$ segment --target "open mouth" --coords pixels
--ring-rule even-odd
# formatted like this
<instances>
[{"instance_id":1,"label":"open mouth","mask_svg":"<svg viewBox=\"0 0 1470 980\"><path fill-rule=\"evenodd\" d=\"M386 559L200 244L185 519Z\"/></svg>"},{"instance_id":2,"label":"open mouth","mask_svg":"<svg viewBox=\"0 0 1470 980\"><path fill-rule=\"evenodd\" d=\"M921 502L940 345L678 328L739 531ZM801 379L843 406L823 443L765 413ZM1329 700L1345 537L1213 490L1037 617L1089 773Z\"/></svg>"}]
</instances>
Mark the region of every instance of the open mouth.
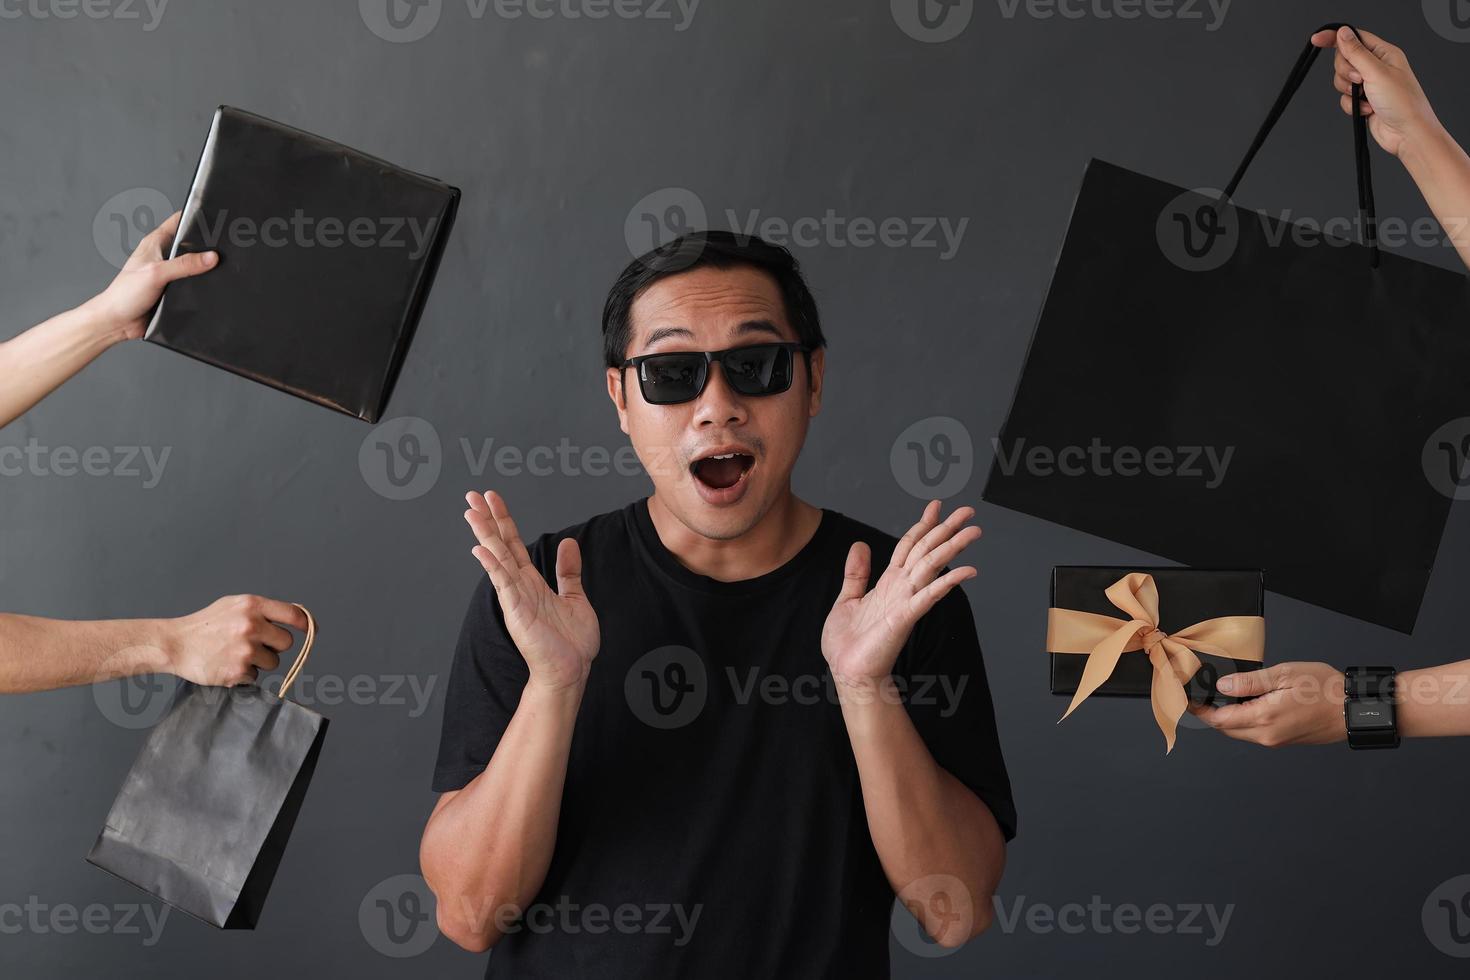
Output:
<instances>
[{"instance_id":1,"label":"open mouth","mask_svg":"<svg viewBox=\"0 0 1470 980\"><path fill-rule=\"evenodd\" d=\"M727 490L739 483L754 464L753 456L739 451L709 455L693 462L690 468L694 477L706 486L716 490Z\"/></svg>"}]
</instances>

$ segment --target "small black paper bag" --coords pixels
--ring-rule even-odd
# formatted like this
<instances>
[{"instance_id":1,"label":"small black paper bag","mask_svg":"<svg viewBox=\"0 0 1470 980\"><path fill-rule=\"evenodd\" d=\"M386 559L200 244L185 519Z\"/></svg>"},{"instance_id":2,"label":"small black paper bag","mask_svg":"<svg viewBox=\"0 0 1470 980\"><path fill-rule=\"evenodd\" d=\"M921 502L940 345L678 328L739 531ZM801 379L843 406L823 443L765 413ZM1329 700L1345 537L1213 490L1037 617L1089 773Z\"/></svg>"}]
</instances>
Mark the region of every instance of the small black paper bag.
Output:
<instances>
[{"instance_id":1,"label":"small black paper bag","mask_svg":"<svg viewBox=\"0 0 1470 980\"><path fill-rule=\"evenodd\" d=\"M316 629L308 612L308 631L301 651L282 684L279 698L254 685L228 688L184 684L168 715L154 727L125 781L87 860L178 909L222 929L255 928L314 770L329 722L324 717L284 697L309 655Z\"/></svg>"},{"instance_id":2,"label":"small black paper bag","mask_svg":"<svg viewBox=\"0 0 1470 980\"><path fill-rule=\"evenodd\" d=\"M169 284L145 334L145 339L221 368L373 423L382 416L424 306L457 210L460 190L334 142L239 109L223 106L216 111L169 257L216 249L221 262L208 273Z\"/></svg>"},{"instance_id":3,"label":"small black paper bag","mask_svg":"<svg viewBox=\"0 0 1470 980\"><path fill-rule=\"evenodd\" d=\"M1470 424L1470 289L1466 275L1379 250L1374 239L1367 136L1354 117L1364 244L1300 236L1295 225L1097 160L1088 165L982 498L1196 568L1262 568L1270 590L1407 633L1413 628L1466 458L1463 433ZM1308 46L1226 190L1227 201L1320 49Z\"/></svg>"},{"instance_id":4,"label":"small black paper bag","mask_svg":"<svg viewBox=\"0 0 1470 980\"><path fill-rule=\"evenodd\" d=\"M1068 715L1091 695L1150 697L1158 724L1172 749L1176 724L1187 703L1214 704L1221 700L1215 682L1224 674L1258 669L1263 665L1265 640L1264 593L1261 571L1091 566L1056 566L1053 571L1046 646L1050 662L1051 692L1074 695Z\"/></svg>"}]
</instances>

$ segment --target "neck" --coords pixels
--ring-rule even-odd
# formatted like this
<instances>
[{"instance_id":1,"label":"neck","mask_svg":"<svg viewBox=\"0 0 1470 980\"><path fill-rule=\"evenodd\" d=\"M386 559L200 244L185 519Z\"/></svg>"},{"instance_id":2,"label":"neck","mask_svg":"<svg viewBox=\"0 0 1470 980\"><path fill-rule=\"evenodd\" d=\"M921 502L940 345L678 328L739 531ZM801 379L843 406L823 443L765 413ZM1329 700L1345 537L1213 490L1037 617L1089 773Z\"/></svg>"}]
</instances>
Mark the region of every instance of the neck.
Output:
<instances>
[{"instance_id":1,"label":"neck","mask_svg":"<svg viewBox=\"0 0 1470 980\"><path fill-rule=\"evenodd\" d=\"M649 514L661 541L683 566L696 573L724 582L748 580L777 569L793 558L812 538L822 518L822 510L798 498L788 489L745 533L730 539L713 539L694 531L669 510L655 492L648 500Z\"/></svg>"}]
</instances>

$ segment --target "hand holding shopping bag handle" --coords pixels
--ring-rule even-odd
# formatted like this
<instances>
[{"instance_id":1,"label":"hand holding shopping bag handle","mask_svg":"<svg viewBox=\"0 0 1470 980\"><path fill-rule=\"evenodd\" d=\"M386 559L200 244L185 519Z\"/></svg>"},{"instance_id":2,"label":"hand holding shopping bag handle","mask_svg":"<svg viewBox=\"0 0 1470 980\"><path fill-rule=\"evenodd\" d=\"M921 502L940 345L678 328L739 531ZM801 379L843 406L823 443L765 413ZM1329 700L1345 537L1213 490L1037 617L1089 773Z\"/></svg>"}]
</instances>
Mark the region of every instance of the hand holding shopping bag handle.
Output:
<instances>
[{"instance_id":1,"label":"hand holding shopping bag handle","mask_svg":"<svg viewBox=\"0 0 1470 980\"><path fill-rule=\"evenodd\" d=\"M300 650L282 682L277 696L283 701L286 697L289 689L306 663L316 638L316 622L310 611L305 607L296 603L291 603L305 616L306 624L305 636Z\"/></svg>"},{"instance_id":2,"label":"hand holding shopping bag handle","mask_svg":"<svg viewBox=\"0 0 1470 980\"><path fill-rule=\"evenodd\" d=\"M1378 267L1380 255L1377 243L1375 209L1371 179L1371 162L1369 157L1366 122L1362 112L1363 88L1362 83L1352 83L1350 95L1353 119L1353 132L1359 209L1363 225L1363 244L1370 249L1370 266ZM1311 69L1322 49L1309 40L1293 67L1253 140L1225 188L1219 206L1231 200L1247 169ZM1331 23L1319 28L1318 35L1323 31L1334 31L1350 25Z\"/></svg>"}]
</instances>

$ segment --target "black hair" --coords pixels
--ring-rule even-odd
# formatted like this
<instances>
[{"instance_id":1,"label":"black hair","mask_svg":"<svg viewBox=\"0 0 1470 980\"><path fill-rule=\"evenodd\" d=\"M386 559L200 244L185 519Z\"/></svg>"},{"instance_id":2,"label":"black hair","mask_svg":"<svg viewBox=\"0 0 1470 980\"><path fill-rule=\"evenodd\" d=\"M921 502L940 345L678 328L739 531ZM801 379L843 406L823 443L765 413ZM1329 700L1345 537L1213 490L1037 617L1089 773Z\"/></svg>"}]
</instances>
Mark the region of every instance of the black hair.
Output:
<instances>
[{"instance_id":1,"label":"black hair","mask_svg":"<svg viewBox=\"0 0 1470 980\"><path fill-rule=\"evenodd\" d=\"M624 361L631 338L630 310L637 296L650 285L664 278L704 266L722 269L744 266L763 271L774 279L781 295L787 317L801 343L814 349L826 345L816 303L801 273L798 261L787 248L764 241L753 235L738 235L730 231L712 230L686 234L655 248L630 262L611 287L604 306L602 325L605 366L616 368Z\"/></svg>"}]
</instances>

